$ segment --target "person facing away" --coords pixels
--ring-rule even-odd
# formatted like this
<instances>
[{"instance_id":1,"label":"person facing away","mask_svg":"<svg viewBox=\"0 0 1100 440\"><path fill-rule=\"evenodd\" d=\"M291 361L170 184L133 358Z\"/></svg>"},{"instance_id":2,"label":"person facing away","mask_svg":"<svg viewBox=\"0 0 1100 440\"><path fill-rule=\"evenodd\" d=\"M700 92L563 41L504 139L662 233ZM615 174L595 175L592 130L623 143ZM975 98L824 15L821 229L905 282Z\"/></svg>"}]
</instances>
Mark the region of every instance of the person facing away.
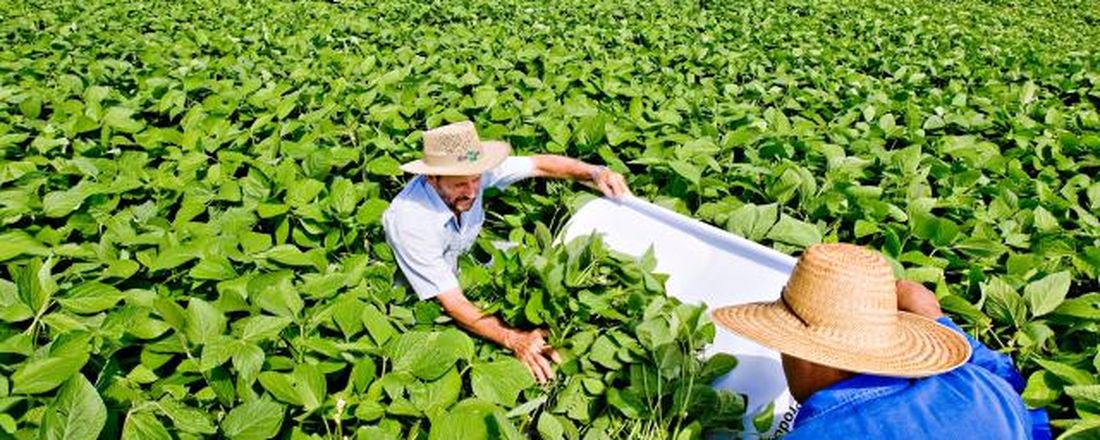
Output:
<instances>
[{"instance_id":1,"label":"person facing away","mask_svg":"<svg viewBox=\"0 0 1100 440\"><path fill-rule=\"evenodd\" d=\"M800 258L778 301L729 306L714 310L711 318L724 328L780 352L784 372L792 396L801 404L788 439L916 439L933 438L1002 439L1048 439L1052 436L1046 412L1041 409L1029 411L1019 395L1025 384L1009 357L992 350L966 334L943 313L934 294L919 283L895 279L890 265L881 254L855 245L835 243L810 246Z\"/></svg>"},{"instance_id":2,"label":"person facing away","mask_svg":"<svg viewBox=\"0 0 1100 440\"><path fill-rule=\"evenodd\" d=\"M402 170L417 175L394 199L383 215L385 237L406 280L421 300L438 300L445 312L464 328L511 351L528 369L540 384L553 378L552 362L561 362L557 352L546 343L544 329L527 331L510 328L497 318L486 314L466 298L458 279L458 257L470 249L481 229L484 219L482 196L486 187L503 188L524 178L541 177L590 181L605 195L618 198L629 193L623 176L604 167L557 155L510 156L510 145L500 141L481 141L472 122L464 121L424 131L423 158L403 165Z\"/></svg>"}]
</instances>

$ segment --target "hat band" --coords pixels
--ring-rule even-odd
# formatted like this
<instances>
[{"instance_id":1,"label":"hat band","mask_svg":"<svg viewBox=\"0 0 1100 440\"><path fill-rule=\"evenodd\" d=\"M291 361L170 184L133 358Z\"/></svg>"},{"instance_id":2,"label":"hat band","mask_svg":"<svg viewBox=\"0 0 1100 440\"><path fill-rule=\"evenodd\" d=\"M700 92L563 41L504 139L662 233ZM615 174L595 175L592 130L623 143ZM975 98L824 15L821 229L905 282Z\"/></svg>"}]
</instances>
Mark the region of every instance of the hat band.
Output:
<instances>
[{"instance_id":1,"label":"hat band","mask_svg":"<svg viewBox=\"0 0 1100 440\"><path fill-rule=\"evenodd\" d=\"M477 149L469 149L452 154L426 153L423 159L424 163L433 166L449 166L475 163L483 157L483 152Z\"/></svg>"}]
</instances>

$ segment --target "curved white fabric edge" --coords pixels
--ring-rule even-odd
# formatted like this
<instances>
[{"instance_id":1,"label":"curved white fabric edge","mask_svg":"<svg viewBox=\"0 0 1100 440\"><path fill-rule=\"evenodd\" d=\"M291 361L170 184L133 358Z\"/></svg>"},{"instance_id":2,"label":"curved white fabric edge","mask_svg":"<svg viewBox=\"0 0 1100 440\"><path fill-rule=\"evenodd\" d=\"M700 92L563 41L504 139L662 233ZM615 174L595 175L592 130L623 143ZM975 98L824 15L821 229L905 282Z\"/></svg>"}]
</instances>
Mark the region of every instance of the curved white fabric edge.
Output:
<instances>
[{"instance_id":1,"label":"curved white fabric edge","mask_svg":"<svg viewBox=\"0 0 1100 440\"><path fill-rule=\"evenodd\" d=\"M656 271L669 275L666 287L668 294L690 303L704 303L710 308L727 305L772 300L777 299L797 259L793 257L635 197L629 196L617 201L605 198L595 199L582 206L567 223L560 239L568 241L581 236L599 232L609 248L623 253L640 256L652 246L657 260ZM743 430L752 437L769 436L786 432L793 428L793 420L797 407L787 388L778 353L746 339L737 336L719 327L714 343L706 348L707 355L722 352L731 354L738 358L738 366L729 374L716 380L712 387L741 393L747 396ZM756 432L752 418L768 408L772 404L773 419L770 428L763 432Z\"/></svg>"}]
</instances>

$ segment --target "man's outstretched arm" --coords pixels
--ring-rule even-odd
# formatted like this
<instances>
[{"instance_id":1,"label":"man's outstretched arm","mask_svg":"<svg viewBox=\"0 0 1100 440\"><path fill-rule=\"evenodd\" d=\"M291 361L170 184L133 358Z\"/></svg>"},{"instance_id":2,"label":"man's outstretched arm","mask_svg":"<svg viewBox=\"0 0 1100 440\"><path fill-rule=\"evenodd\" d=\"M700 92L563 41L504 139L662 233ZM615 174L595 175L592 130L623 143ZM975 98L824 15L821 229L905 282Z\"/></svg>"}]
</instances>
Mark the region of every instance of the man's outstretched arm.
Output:
<instances>
[{"instance_id":1,"label":"man's outstretched arm","mask_svg":"<svg viewBox=\"0 0 1100 440\"><path fill-rule=\"evenodd\" d=\"M589 164L579 160L559 155L535 155L531 157L534 163L534 176L539 177L545 177L593 182L606 196L617 198L630 193L624 177L620 174L605 167Z\"/></svg>"},{"instance_id":2,"label":"man's outstretched arm","mask_svg":"<svg viewBox=\"0 0 1100 440\"><path fill-rule=\"evenodd\" d=\"M525 332L507 327L500 319L486 314L478 307L469 301L460 289L456 288L441 293L436 296L446 313L452 317L459 325L483 338L494 342L512 351L515 355L532 373L540 385L554 378L551 362L560 363L560 358L557 352L545 342L544 333L540 330Z\"/></svg>"}]
</instances>

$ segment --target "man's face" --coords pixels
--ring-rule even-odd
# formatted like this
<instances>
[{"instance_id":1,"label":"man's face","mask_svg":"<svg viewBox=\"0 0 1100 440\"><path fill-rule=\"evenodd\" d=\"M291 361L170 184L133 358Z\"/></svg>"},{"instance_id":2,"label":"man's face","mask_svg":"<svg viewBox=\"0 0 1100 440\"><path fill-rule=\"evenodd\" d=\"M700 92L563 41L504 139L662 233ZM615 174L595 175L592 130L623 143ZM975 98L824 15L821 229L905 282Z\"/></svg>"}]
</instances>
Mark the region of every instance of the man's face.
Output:
<instances>
[{"instance_id":1,"label":"man's face","mask_svg":"<svg viewBox=\"0 0 1100 440\"><path fill-rule=\"evenodd\" d=\"M469 176L429 176L428 181L435 189L445 203L453 212L458 213L465 212L471 209L476 198L480 191L481 181L481 174Z\"/></svg>"}]
</instances>

